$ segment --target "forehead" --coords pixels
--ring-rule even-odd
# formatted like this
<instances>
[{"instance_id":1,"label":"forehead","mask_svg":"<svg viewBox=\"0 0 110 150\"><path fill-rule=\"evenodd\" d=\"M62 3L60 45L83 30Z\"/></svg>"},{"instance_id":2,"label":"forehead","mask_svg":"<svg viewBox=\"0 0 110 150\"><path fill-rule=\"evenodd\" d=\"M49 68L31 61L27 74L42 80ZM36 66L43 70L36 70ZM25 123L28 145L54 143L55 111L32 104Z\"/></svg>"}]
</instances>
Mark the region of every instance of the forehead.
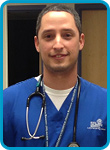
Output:
<instances>
[{"instance_id":1,"label":"forehead","mask_svg":"<svg viewBox=\"0 0 110 150\"><path fill-rule=\"evenodd\" d=\"M70 25L75 25L75 23L74 16L71 14L67 12L63 11L51 11L45 14L44 15L41 20L41 29L43 27L55 25L59 26L63 25L67 25L65 26L72 24Z\"/></svg>"},{"instance_id":2,"label":"forehead","mask_svg":"<svg viewBox=\"0 0 110 150\"><path fill-rule=\"evenodd\" d=\"M47 12L46 14L44 14L42 18L48 16L52 17L50 16L55 17L55 16L58 17L61 15L62 17L66 17L69 16L73 17L74 16L70 13L65 11L51 11Z\"/></svg>"}]
</instances>

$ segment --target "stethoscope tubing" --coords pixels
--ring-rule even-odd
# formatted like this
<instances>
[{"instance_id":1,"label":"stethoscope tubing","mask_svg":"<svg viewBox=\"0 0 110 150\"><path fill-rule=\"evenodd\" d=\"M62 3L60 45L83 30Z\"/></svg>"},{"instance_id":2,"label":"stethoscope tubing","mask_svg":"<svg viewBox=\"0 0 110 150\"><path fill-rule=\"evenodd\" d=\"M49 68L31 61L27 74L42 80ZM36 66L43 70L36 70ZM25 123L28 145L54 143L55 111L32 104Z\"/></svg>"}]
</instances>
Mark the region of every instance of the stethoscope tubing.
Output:
<instances>
[{"instance_id":1,"label":"stethoscope tubing","mask_svg":"<svg viewBox=\"0 0 110 150\"><path fill-rule=\"evenodd\" d=\"M37 87L34 93L33 93L29 96L27 100L26 113L26 124L28 133L30 137L29 138L23 137L22 136L22 140L25 140L38 139L46 137L44 135L40 136L35 136L38 130L40 123L42 115L44 110L45 104L45 94L44 96L41 92L40 94L40 87L41 81L43 77L43 75L42 75ZM38 122L36 126L35 130L33 134L30 133L29 124L29 119L28 121L29 115L29 108L30 102L33 96L34 97L36 96L40 96L42 99L42 105L39 117ZM70 147L75 147L79 146L78 147L80 146L76 143L76 133L77 119L78 113L79 101L80 93L81 85L79 75L78 78L78 90L76 102L75 114L74 123L74 127L73 132L74 130L73 135L73 142L69 144L72 145L76 145L78 146L67 146Z\"/></svg>"},{"instance_id":2,"label":"stethoscope tubing","mask_svg":"<svg viewBox=\"0 0 110 150\"><path fill-rule=\"evenodd\" d=\"M30 134L29 123L28 119L29 117L29 112L28 114L29 110L29 107L27 107L26 112L26 120L27 130L30 137L31 138L22 137L22 140L26 140L37 139L44 138L43 134L42 136L35 137L37 136L34 135L36 135L38 128L40 124L41 119L43 111L43 107L42 106L41 110L38 122L35 130L32 136L31 132Z\"/></svg>"},{"instance_id":3,"label":"stethoscope tubing","mask_svg":"<svg viewBox=\"0 0 110 150\"><path fill-rule=\"evenodd\" d=\"M80 92L81 88L81 84L79 76L78 77L78 90L76 102L75 114L74 123L74 127L73 132L74 130L73 135L73 142L76 142L76 134L77 120L78 112L79 102Z\"/></svg>"},{"instance_id":4,"label":"stethoscope tubing","mask_svg":"<svg viewBox=\"0 0 110 150\"><path fill-rule=\"evenodd\" d=\"M28 120L29 116L28 113L29 115L28 110L28 106L27 108L26 115L26 119L27 129L29 136L34 139L40 139L37 137L35 137L37 131L40 123L43 111L43 107L42 106L41 110L38 122L35 130L33 136L30 132L29 125L29 121Z\"/></svg>"},{"instance_id":5,"label":"stethoscope tubing","mask_svg":"<svg viewBox=\"0 0 110 150\"><path fill-rule=\"evenodd\" d=\"M25 140L38 139L46 137L44 135L36 137L35 135L36 135L38 128L40 124L41 119L43 112L45 104L45 98L43 94L39 92L39 87L37 87L35 92L30 95L27 100L26 113L26 124L28 133L30 137L29 138L23 137L20 139ZM34 98L36 96L40 96L43 100L41 109L40 114L36 128L33 134L30 133L29 124L29 119L28 121L29 115L29 108L30 102L33 96Z\"/></svg>"}]
</instances>

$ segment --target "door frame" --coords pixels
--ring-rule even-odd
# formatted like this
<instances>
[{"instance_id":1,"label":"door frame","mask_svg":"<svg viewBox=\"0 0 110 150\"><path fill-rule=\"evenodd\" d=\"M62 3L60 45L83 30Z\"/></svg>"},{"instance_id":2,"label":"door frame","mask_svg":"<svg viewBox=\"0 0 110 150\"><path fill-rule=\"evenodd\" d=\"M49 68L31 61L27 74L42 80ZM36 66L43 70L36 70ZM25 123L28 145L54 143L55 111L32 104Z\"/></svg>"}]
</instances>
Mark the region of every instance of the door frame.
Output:
<instances>
[{"instance_id":1,"label":"door frame","mask_svg":"<svg viewBox=\"0 0 110 150\"><path fill-rule=\"evenodd\" d=\"M81 21L82 24L82 11L85 10L107 10L107 8L104 4L100 3L85 3L81 4L75 4L75 9L78 13L80 17ZM82 74L81 63L82 59L82 55L81 52L82 54L81 50L79 53L78 64L78 73L80 77Z\"/></svg>"}]
</instances>

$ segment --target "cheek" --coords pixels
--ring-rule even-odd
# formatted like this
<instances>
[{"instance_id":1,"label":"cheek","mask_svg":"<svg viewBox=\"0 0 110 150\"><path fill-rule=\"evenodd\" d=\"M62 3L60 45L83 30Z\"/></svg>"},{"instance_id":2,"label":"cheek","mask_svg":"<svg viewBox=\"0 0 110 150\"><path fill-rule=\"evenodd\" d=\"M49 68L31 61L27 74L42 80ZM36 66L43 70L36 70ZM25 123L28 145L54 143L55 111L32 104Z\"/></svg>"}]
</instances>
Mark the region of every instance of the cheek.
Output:
<instances>
[{"instance_id":1,"label":"cheek","mask_svg":"<svg viewBox=\"0 0 110 150\"><path fill-rule=\"evenodd\" d=\"M44 53L48 51L52 48L52 45L49 41L48 43L42 40L41 40L39 44L39 48L41 52L42 50Z\"/></svg>"},{"instance_id":2,"label":"cheek","mask_svg":"<svg viewBox=\"0 0 110 150\"><path fill-rule=\"evenodd\" d=\"M49 51L47 46L45 45L47 44L41 43L43 44L39 44L39 51L41 55L43 61L45 61L47 59L48 55L48 51Z\"/></svg>"},{"instance_id":3,"label":"cheek","mask_svg":"<svg viewBox=\"0 0 110 150\"><path fill-rule=\"evenodd\" d=\"M70 52L75 53L77 53L79 51L80 45L79 47L79 42L77 41L71 41L70 44L69 42L67 46L70 51Z\"/></svg>"},{"instance_id":4,"label":"cheek","mask_svg":"<svg viewBox=\"0 0 110 150\"><path fill-rule=\"evenodd\" d=\"M79 48L79 42L77 41L78 42L73 41L73 42L69 44L69 48L71 55L71 59L73 59L73 60L78 58L80 46Z\"/></svg>"}]
</instances>

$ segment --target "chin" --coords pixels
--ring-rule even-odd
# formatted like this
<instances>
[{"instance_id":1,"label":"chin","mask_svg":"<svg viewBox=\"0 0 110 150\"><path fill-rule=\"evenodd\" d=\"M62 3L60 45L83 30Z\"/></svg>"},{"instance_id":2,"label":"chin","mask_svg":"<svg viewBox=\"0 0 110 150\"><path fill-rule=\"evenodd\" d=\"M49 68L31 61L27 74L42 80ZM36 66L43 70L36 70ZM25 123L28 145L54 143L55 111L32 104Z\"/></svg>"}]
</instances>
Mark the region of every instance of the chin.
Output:
<instances>
[{"instance_id":1,"label":"chin","mask_svg":"<svg viewBox=\"0 0 110 150\"><path fill-rule=\"evenodd\" d=\"M54 73L66 73L70 70L72 70L70 68L72 67L66 67L62 66L64 67L60 66L56 66L58 67L50 67L50 70Z\"/></svg>"}]
</instances>

